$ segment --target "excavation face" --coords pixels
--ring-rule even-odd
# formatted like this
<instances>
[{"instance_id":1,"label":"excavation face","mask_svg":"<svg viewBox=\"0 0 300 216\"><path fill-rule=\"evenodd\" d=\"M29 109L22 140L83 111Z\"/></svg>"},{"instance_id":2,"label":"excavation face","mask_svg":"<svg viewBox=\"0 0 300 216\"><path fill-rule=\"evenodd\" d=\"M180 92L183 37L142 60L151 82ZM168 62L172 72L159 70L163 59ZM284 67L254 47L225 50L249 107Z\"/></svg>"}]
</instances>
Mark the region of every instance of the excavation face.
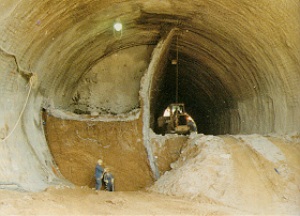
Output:
<instances>
[{"instance_id":1,"label":"excavation face","mask_svg":"<svg viewBox=\"0 0 300 216\"><path fill-rule=\"evenodd\" d=\"M178 101L186 104L186 109L196 122L199 133L218 135L223 134L277 134L282 135L299 132L300 124L300 53L300 43L299 39L300 25L299 2L295 0L271 2L264 0L254 4L251 0L231 1L187 1L183 2L163 1L109 1L64 1L60 2L46 1L37 2L0 0L0 17L1 27L0 49L1 91L0 146L0 183L17 189L38 190L62 181L56 165L63 165L72 178L73 183L86 182L92 175L93 165L100 156L107 160L107 164L124 173L122 178L128 178L127 167L146 177L134 188L124 184L124 189L130 190L147 186L159 175L154 158L150 138L157 119L169 104L175 101L176 75L173 60L178 58ZM122 31L117 31L113 27L117 20L122 23ZM127 165L133 157L142 157L135 164ZM82 171L80 163L90 171L86 174ZM73 171L67 170L73 163L77 164ZM105 149L110 144L111 150Z\"/></svg>"}]
</instances>

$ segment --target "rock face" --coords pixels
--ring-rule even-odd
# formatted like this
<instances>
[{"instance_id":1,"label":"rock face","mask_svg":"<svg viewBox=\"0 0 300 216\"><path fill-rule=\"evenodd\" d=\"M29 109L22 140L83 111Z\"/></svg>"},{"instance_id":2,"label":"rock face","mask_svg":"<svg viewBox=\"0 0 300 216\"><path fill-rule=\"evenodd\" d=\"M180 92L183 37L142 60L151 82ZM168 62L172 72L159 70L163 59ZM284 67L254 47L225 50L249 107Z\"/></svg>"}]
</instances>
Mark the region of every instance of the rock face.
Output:
<instances>
[{"instance_id":1,"label":"rock face","mask_svg":"<svg viewBox=\"0 0 300 216\"><path fill-rule=\"evenodd\" d=\"M73 97L74 105L80 110L91 112L94 110L101 113L126 113L138 107L139 107L139 98L138 94L140 86L139 80L140 80L148 66L152 49L147 50L147 46L141 46L137 47L131 48L125 51L121 51L106 58L98 63L79 81L75 95Z\"/></svg>"},{"instance_id":2,"label":"rock face","mask_svg":"<svg viewBox=\"0 0 300 216\"><path fill-rule=\"evenodd\" d=\"M142 143L141 120L129 121L99 122L63 120L50 116L45 119L47 123L45 127L47 140L52 154L61 173L65 178L77 185L84 186L95 187L95 163L100 157L103 161L103 166L108 169L114 174L115 180L115 190L119 191L138 190L150 186L153 182L152 176L148 164L146 151Z\"/></svg>"},{"instance_id":3,"label":"rock face","mask_svg":"<svg viewBox=\"0 0 300 216\"><path fill-rule=\"evenodd\" d=\"M155 131L155 121L169 103L175 101L175 67L170 62L178 56L178 91L179 101L185 103L187 110L196 122L199 132L207 134L264 134L275 133L281 135L300 132L300 25L299 0L276 1L262 0L257 3L250 0L233 1L229 0L167 1L155 0L146 2L142 0L112 1L77 0L55 1L38 1L0 0L0 91L2 96L0 100L1 113L0 124L0 184L9 184L21 189L39 190L56 181L57 177L53 171L54 161L48 147L42 124L41 109L55 108L75 112L91 113L98 115L110 113L117 116L141 107L142 112L147 114L149 118L144 117L143 135L147 133L148 125ZM154 60L160 63L149 79L150 88L145 90L149 107L139 94L142 76L147 74L148 63L153 65ZM151 59L151 53L158 43L170 38L170 43L165 43L165 53L157 59ZM122 32L116 32L112 26L117 19L123 23ZM151 151L147 148L148 155L151 160Z\"/></svg>"}]
</instances>

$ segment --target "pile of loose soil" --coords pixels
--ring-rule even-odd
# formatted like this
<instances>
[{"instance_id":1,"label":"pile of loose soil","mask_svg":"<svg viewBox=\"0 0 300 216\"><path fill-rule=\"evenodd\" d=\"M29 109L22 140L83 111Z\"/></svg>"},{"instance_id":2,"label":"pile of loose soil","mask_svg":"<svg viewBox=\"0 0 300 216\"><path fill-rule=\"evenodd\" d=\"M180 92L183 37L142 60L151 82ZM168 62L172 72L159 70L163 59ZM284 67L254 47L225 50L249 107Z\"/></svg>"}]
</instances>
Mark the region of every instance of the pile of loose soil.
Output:
<instances>
[{"instance_id":1,"label":"pile of loose soil","mask_svg":"<svg viewBox=\"0 0 300 216\"><path fill-rule=\"evenodd\" d=\"M221 205L236 208L242 211L246 211L256 214L296 214L300 212L300 172L299 168L300 160L300 146L299 139L290 140L290 141L279 138L271 137L264 137L259 135L239 136L226 136L220 137L199 135L188 141L188 145L182 149L181 154L179 159L171 165L173 169L162 176L149 190L160 193L180 197L203 200L205 198Z\"/></svg>"}]
</instances>

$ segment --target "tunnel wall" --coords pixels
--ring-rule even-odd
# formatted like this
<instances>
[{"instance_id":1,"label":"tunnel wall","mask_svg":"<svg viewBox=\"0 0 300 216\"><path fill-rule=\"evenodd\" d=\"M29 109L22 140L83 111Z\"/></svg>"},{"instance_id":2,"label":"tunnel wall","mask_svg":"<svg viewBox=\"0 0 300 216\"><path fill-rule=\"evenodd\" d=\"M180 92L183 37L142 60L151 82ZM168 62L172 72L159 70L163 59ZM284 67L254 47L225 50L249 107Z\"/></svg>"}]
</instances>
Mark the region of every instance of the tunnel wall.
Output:
<instances>
[{"instance_id":1,"label":"tunnel wall","mask_svg":"<svg viewBox=\"0 0 300 216\"><path fill-rule=\"evenodd\" d=\"M0 127L0 179L0 188L7 188L19 190L29 190L34 191L43 189L52 184L57 184L64 181L59 179L52 170L56 168L46 142L42 125L41 112L39 105L42 101L42 97L36 90L34 83L30 84L29 79L25 77L14 56L4 52L4 50L0 50L0 68L1 74L0 83L0 90L2 97L0 101L1 110Z\"/></svg>"},{"instance_id":2,"label":"tunnel wall","mask_svg":"<svg viewBox=\"0 0 300 216\"><path fill-rule=\"evenodd\" d=\"M143 119L143 138L145 147L147 151L149 163L154 174L155 179L158 179L160 175L159 170L156 163L153 152L153 148L151 144L151 140L150 133L152 132L155 119L154 118L154 112L153 108L155 104L157 97L157 85L160 81L162 69L165 63L165 59L167 54L168 54L170 45L173 37L177 30L178 29L174 28L163 38L159 42L158 44L152 52L151 61L146 72L141 81L141 88L139 93L141 102Z\"/></svg>"}]
</instances>

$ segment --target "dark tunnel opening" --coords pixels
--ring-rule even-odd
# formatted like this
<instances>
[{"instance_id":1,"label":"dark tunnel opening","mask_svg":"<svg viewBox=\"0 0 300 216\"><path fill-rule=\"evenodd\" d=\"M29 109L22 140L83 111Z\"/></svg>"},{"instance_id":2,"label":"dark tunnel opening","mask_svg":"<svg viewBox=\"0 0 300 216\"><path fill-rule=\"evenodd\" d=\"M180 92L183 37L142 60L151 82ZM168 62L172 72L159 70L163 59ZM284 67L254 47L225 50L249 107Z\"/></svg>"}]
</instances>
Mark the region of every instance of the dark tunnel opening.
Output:
<instances>
[{"instance_id":1,"label":"dark tunnel opening","mask_svg":"<svg viewBox=\"0 0 300 216\"><path fill-rule=\"evenodd\" d=\"M176 65L172 64L172 60L176 59L176 45L173 43L163 71L159 82L155 90L153 88L152 92L155 103L151 111L152 118L151 127L158 135L160 132L157 119L162 115L169 104L176 102L176 84L178 79L178 103L184 103L186 111L194 120L197 126L198 133L217 135L232 133L237 133L231 129L234 128L239 128L239 123L238 112L236 112L236 102L225 86L215 72L210 67L185 53L181 52L179 55L178 64L178 78L176 78Z\"/></svg>"}]
</instances>

